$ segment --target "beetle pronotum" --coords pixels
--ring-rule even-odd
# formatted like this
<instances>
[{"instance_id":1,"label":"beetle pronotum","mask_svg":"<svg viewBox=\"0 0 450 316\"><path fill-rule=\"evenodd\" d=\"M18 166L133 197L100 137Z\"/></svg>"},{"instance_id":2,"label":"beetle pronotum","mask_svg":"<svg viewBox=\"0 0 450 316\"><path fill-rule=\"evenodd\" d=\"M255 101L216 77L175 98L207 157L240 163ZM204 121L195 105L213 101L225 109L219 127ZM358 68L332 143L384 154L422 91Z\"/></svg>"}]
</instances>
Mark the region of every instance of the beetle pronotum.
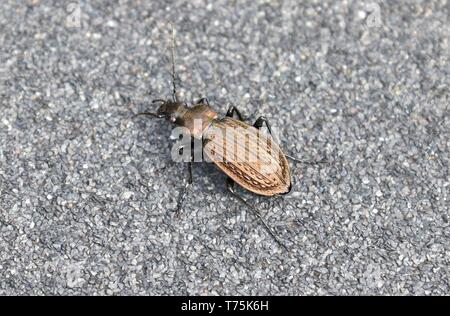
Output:
<instances>
[{"instance_id":1,"label":"beetle pronotum","mask_svg":"<svg viewBox=\"0 0 450 316\"><path fill-rule=\"evenodd\" d=\"M245 123L241 114L236 107L231 106L224 117L219 118L218 114L210 105L206 98L200 99L197 103L190 107L184 102L178 102L175 79L175 63L174 59L175 43L174 29L172 25L172 49L171 53L172 63L172 100L157 99L152 102L160 104L156 112L147 112L139 113L134 117L143 115L155 118L164 118L175 125L185 127L190 133L191 140L200 139L203 146L203 151L217 167L227 175L227 187L230 193L242 203L247 206L260 221L271 236L281 247L288 249L266 223L257 209L238 194L233 187L235 183L248 190L259 195L272 196L287 194L291 189L291 175L286 157L299 162L304 162L284 154L280 148L273 139L270 124L264 116L259 117L252 126ZM188 179L179 197L177 208L177 212L181 209L188 188L192 183L192 159L187 163ZM264 124L267 127L269 134L259 132ZM244 141L236 144L236 138Z\"/></svg>"}]
</instances>

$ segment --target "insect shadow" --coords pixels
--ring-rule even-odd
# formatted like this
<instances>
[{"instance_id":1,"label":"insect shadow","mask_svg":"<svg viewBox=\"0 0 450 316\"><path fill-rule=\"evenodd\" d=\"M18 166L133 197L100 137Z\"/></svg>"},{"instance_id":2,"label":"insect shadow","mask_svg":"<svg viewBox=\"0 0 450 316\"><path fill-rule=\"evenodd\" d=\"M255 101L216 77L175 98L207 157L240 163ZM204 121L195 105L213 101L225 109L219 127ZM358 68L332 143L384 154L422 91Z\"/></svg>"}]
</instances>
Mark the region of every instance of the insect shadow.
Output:
<instances>
[{"instance_id":1,"label":"insect shadow","mask_svg":"<svg viewBox=\"0 0 450 316\"><path fill-rule=\"evenodd\" d=\"M226 185L231 195L248 208L260 221L271 237L284 249L289 250L269 225L265 221L259 211L236 191L236 184L253 193L264 196L273 197L290 193L292 186L291 175L287 159L302 163L313 164L327 162L324 160L316 162L299 160L283 153L279 145L273 140L271 126L266 117L261 116L251 125L245 122L241 113L234 105L230 106L225 116L221 117L210 105L206 97L189 106L186 102L178 101L175 71L175 31L172 24L172 47L171 51L172 69L172 100L157 99L152 102L159 105L156 112L144 112L136 114L133 118L144 116L160 119L164 119L188 132L190 142L183 147L179 148L182 153L185 149L191 154L195 143L201 143L203 155L212 162L227 176ZM185 200L189 188L193 181L192 171L194 156L186 162L188 175L187 181L182 188L178 200L176 211L178 215ZM261 132L264 125L269 133Z\"/></svg>"}]
</instances>

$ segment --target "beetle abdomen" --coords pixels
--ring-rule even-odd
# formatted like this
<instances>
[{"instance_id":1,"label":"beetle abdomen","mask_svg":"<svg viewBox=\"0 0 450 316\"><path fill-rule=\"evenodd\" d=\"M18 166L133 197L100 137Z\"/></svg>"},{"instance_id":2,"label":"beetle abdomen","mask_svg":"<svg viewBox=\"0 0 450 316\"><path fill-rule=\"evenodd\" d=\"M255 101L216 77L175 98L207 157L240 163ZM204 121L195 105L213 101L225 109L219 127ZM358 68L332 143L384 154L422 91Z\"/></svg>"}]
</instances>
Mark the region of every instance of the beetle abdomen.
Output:
<instances>
[{"instance_id":1,"label":"beetle abdomen","mask_svg":"<svg viewBox=\"0 0 450 316\"><path fill-rule=\"evenodd\" d=\"M273 140L271 136L241 121L227 117L216 120L212 120L212 124L203 132L204 151L210 160L216 164L220 169L237 183L246 189L257 194L268 196L287 193L290 189L291 183L289 167L285 156L277 145Z\"/></svg>"}]
</instances>

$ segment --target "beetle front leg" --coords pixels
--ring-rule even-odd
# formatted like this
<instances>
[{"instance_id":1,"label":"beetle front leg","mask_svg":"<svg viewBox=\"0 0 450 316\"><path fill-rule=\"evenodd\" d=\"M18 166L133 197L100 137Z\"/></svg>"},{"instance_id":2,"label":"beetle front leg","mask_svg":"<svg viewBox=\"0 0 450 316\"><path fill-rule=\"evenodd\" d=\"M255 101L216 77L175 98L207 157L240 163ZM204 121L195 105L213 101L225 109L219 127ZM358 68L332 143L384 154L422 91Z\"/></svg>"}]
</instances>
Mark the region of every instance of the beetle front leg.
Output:
<instances>
[{"instance_id":1,"label":"beetle front leg","mask_svg":"<svg viewBox=\"0 0 450 316\"><path fill-rule=\"evenodd\" d=\"M183 187L178 200L177 207L175 211L176 214L179 215L189 188L192 183L193 183L192 170L192 162L188 162L187 164L188 168L188 178L186 183Z\"/></svg>"},{"instance_id":2,"label":"beetle front leg","mask_svg":"<svg viewBox=\"0 0 450 316\"><path fill-rule=\"evenodd\" d=\"M280 240L275 233L266 223L262 217L260 213L254 206L249 203L237 193L235 191L234 186L235 182L230 178L228 176L227 181L227 188L229 192L249 209L250 209L253 214L260 220L264 227L272 238L283 248L288 251L290 250L280 241Z\"/></svg>"},{"instance_id":3,"label":"beetle front leg","mask_svg":"<svg viewBox=\"0 0 450 316\"><path fill-rule=\"evenodd\" d=\"M193 152L191 151L191 161L187 162L188 172L188 176L186 184L184 184L177 203L177 207L175 211L176 215L179 216L182 207L189 188L193 182L192 168L193 160L194 162ZM192 143L191 145L191 149L192 149Z\"/></svg>"},{"instance_id":4,"label":"beetle front leg","mask_svg":"<svg viewBox=\"0 0 450 316\"><path fill-rule=\"evenodd\" d=\"M265 124L268 130L270 135L272 135L272 131L271 126L266 117L262 116L260 116L255 122L253 126L258 129L261 129L264 124ZM323 159L319 161L307 161L299 159L289 155L285 154L286 157L294 161L299 163L310 164L314 164L325 163L327 162L326 159Z\"/></svg>"}]
</instances>

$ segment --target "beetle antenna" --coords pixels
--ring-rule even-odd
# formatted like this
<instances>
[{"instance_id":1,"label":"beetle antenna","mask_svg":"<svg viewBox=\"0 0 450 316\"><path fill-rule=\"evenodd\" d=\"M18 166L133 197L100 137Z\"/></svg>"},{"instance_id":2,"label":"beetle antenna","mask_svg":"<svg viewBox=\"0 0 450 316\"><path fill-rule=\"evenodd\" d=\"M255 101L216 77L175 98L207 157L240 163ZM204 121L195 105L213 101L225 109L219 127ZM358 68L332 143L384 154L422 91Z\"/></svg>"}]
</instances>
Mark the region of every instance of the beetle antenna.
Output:
<instances>
[{"instance_id":1,"label":"beetle antenna","mask_svg":"<svg viewBox=\"0 0 450 316\"><path fill-rule=\"evenodd\" d=\"M176 88L175 67L175 29L173 23L170 23L172 27L172 47L171 51L172 69L172 78L173 92L172 90L173 97L173 101L177 103Z\"/></svg>"},{"instance_id":2,"label":"beetle antenna","mask_svg":"<svg viewBox=\"0 0 450 316\"><path fill-rule=\"evenodd\" d=\"M147 116L153 118L164 118L164 115L160 115L156 113L146 112L143 112L136 114L131 117L132 120L136 118L137 117L143 116Z\"/></svg>"}]
</instances>

